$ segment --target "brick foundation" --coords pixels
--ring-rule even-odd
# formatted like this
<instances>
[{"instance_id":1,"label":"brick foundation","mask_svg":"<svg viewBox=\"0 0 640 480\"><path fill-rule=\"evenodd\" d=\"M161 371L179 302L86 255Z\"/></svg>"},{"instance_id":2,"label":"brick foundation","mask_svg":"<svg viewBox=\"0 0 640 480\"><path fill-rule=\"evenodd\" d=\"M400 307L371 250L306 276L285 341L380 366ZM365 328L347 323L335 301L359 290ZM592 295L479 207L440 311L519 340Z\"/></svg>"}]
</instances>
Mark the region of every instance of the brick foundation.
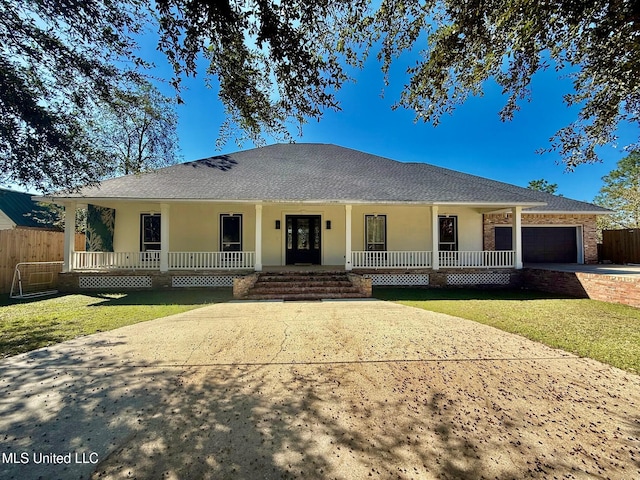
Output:
<instances>
[{"instance_id":1,"label":"brick foundation","mask_svg":"<svg viewBox=\"0 0 640 480\"><path fill-rule=\"evenodd\" d=\"M596 215L558 214L530 214L522 213L522 226L541 225L581 226L583 238L584 258L586 264L598 263L597 242ZM483 249L492 251L495 250L495 225L512 225L512 219L511 214L487 214L483 216Z\"/></svg>"},{"instance_id":2,"label":"brick foundation","mask_svg":"<svg viewBox=\"0 0 640 480\"><path fill-rule=\"evenodd\" d=\"M350 273L347 275L352 285L357 288L361 294L367 297L372 297L372 279L356 274Z\"/></svg>"},{"instance_id":3,"label":"brick foundation","mask_svg":"<svg viewBox=\"0 0 640 480\"><path fill-rule=\"evenodd\" d=\"M259 273L254 273L238 278L234 278L233 283L233 298L241 298L246 297L249 291L254 286L257 281L259 277Z\"/></svg>"},{"instance_id":4,"label":"brick foundation","mask_svg":"<svg viewBox=\"0 0 640 480\"><path fill-rule=\"evenodd\" d=\"M580 272L568 272L526 268L522 272L522 283L528 288L558 294L563 294L580 298L588 298L607 302L624 304L640 308L640 279Z\"/></svg>"}]
</instances>

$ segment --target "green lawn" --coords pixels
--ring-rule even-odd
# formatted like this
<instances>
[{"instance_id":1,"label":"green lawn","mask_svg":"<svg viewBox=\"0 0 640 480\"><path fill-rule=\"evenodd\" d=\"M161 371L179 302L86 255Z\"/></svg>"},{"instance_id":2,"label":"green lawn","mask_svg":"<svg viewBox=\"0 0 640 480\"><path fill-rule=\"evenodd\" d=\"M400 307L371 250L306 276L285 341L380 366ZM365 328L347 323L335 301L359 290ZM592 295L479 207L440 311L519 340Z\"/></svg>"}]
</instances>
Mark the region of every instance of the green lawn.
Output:
<instances>
[{"instance_id":1,"label":"green lawn","mask_svg":"<svg viewBox=\"0 0 640 480\"><path fill-rule=\"evenodd\" d=\"M378 288L374 290L374 297L386 300L395 301L406 305L469 319L529 338L547 345L590 358L636 373L640 373L640 309L627 306L585 299L561 298L539 292L519 291L448 289Z\"/></svg>"},{"instance_id":2,"label":"green lawn","mask_svg":"<svg viewBox=\"0 0 640 480\"><path fill-rule=\"evenodd\" d=\"M621 305L582 299L561 298L538 292L489 290L375 288L374 297L429 310L462 317L499 328L585 357L589 357L635 373L640 373L640 309ZM14 355L84 335L90 334L190 310L206 304L223 302L231 299L230 289L210 290L141 291L140 292L66 295L15 302L4 300L0 305L0 357Z\"/></svg>"},{"instance_id":3,"label":"green lawn","mask_svg":"<svg viewBox=\"0 0 640 480\"><path fill-rule=\"evenodd\" d=\"M230 289L208 290L195 290L141 291L126 293L85 294L63 295L52 297L42 297L26 301L10 301L5 298L0 305L0 358L32 350L80 336L113 329L128 325L190 310L206 304L223 302L231 299Z\"/></svg>"}]
</instances>

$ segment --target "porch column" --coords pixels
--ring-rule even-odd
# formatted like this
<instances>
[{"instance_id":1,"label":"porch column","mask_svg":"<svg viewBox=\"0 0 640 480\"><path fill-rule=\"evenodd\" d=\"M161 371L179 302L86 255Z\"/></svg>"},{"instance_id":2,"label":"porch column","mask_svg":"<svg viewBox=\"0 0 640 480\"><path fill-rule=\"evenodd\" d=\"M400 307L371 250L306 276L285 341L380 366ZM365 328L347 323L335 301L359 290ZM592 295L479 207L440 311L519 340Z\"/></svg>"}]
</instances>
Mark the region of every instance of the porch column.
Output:
<instances>
[{"instance_id":1,"label":"porch column","mask_svg":"<svg viewBox=\"0 0 640 480\"><path fill-rule=\"evenodd\" d=\"M345 228L345 266L345 270L349 271L353 269L352 260L352 205L345 205Z\"/></svg>"},{"instance_id":2,"label":"porch column","mask_svg":"<svg viewBox=\"0 0 640 480\"><path fill-rule=\"evenodd\" d=\"M169 268L169 252L170 248L169 241L170 213L170 208L169 204L162 203L161 206L161 228L160 232L161 238L160 263L160 272L167 272Z\"/></svg>"},{"instance_id":3,"label":"porch column","mask_svg":"<svg viewBox=\"0 0 640 480\"><path fill-rule=\"evenodd\" d=\"M512 245L515 253L514 264L515 269L523 269L522 252L522 207L517 206L512 209Z\"/></svg>"},{"instance_id":4,"label":"porch column","mask_svg":"<svg viewBox=\"0 0 640 480\"><path fill-rule=\"evenodd\" d=\"M75 225L77 204L74 202L64 204L65 211L64 220L64 245L63 268L63 272L72 272L74 267L75 239Z\"/></svg>"},{"instance_id":5,"label":"porch column","mask_svg":"<svg viewBox=\"0 0 640 480\"><path fill-rule=\"evenodd\" d=\"M432 270L439 270L439 228L438 209L438 205L432 205L431 209L432 219Z\"/></svg>"},{"instance_id":6,"label":"porch column","mask_svg":"<svg viewBox=\"0 0 640 480\"><path fill-rule=\"evenodd\" d=\"M255 221L255 265L254 267L255 271L262 271L262 207L264 207L260 204L256 204L255 207L256 212Z\"/></svg>"}]
</instances>

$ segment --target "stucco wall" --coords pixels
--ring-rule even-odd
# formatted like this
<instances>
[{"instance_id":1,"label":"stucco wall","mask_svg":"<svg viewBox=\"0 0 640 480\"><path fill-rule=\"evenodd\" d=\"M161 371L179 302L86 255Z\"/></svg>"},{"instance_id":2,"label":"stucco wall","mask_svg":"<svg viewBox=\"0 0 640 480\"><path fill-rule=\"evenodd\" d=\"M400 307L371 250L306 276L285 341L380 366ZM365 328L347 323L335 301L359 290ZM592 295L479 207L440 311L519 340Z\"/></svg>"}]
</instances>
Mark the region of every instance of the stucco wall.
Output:
<instances>
[{"instance_id":1,"label":"stucco wall","mask_svg":"<svg viewBox=\"0 0 640 480\"><path fill-rule=\"evenodd\" d=\"M429 251L433 250L431 206L361 205L354 205L352 212L352 251L365 251L365 215L387 215L387 249L391 251ZM463 207L440 207L438 215L458 216L458 250L482 250L482 216L474 209Z\"/></svg>"},{"instance_id":2,"label":"stucco wall","mask_svg":"<svg viewBox=\"0 0 640 480\"><path fill-rule=\"evenodd\" d=\"M239 204L233 205L226 205L210 203L181 203L169 205L169 251L218 251L220 247L219 241L220 214L243 214L242 248L246 251L253 251L255 247L255 206ZM114 234L114 251L139 251L140 245L140 215L146 213L160 213L160 204L126 203L116 205L116 224Z\"/></svg>"},{"instance_id":3,"label":"stucco wall","mask_svg":"<svg viewBox=\"0 0 640 480\"><path fill-rule=\"evenodd\" d=\"M538 225L573 226L581 227L582 233L582 239L585 263L597 263L598 259L597 250L596 215L560 214L527 214L523 212L522 217L522 226ZM495 250L495 235L494 231L496 225L512 225L512 221L511 214L491 214L484 215L483 228L484 250Z\"/></svg>"},{"instance_id":4,"label":"stucco wall","mask_svg":"<svg viewBox=\"0 0 640 480\"><path fill-rule=\"evenodd\" d=\"M264 204L262 211L262 263L266 266L285 265L286 215L317 215L321 217L322 234L321 241L323 265L343 265L345 261L346 213L344 205L308 205ZM243 251L255 251L255 204L188 203L172 203L169 208L169 251L219 251L220 213L243 214ZM431 210L430 206L352 205L352 251L365 250L365 215L387 215L387 250L428 251L433 249ZM116 209L116 223L114 237L114 251L138 251L140 247L140 215L144 213L160 213L160 204L127 202L113 205ZM474 209L462 207L440 207L440 215L456 215L458 219L458 250L482 250L482 216ZM276 220L280 221L281 229L275 229ZM326 221L331 221L331 229L327 229Z\"/></svg>"},{"instance_id":5,"label":"stucco wall","mask_svg":"<svg viewBox=\"0 0 640 480\"><path fill-rule=\"evenodd\" d=\"M264 205L263 210L262 226L263 258L263 266L277 266L285 264L286 215L319 215L321 219L321 259L323 265L343 265L345 261L345 243L346 229L345 222L346 214L344 205L315 206L311 205ZM276 220L280 221L281 227L278 231L275 227ZM331 229L326 228L327 220L331 221Z\"/></svg>"},{"instance_id":6,"label":"stucco wall","mask_svg":"<svg viewBox=\"0 0 640 480\"><path fill-rule=\"evenodd\" d=\"M140 213L160 213L160 205L151 203L147 204L139 203L125 203L117 205L115 215L114 240L113 246L115 252L135 252L140 250Z\"/></svg>"}]
</instances>

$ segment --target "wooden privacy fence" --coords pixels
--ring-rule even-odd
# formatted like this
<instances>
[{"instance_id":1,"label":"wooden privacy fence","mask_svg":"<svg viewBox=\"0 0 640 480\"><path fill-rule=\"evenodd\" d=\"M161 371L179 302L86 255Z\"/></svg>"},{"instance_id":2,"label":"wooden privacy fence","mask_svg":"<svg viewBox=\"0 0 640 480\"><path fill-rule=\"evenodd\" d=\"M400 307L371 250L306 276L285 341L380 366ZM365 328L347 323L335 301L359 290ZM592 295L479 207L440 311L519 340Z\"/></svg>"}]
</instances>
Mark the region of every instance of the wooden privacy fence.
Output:
<instances>
[{"instance_id":1,"label":"wooden privacy fence","mask_svg":"<svg viewBox=\"0 0 640 480\"><path fill-rule=\"evenodd\" d=\"M21 262L39 262L62 261L64 254L64 233L37 229L18 229L9 230L0 230L0 293L9 293L11 288L15 265ZM85 250L85 234L76 233L75 238L75 250Z\"/></svg>"},{"instance_id":2,"label":"wooden privacy fence","mask_svg":"<svg viewBox=\"0 0 640 480\"><path fill-rule=\"evenodd\" d=\"M603 230L603 239L601 259L605 261L611 261L616 264L635 263L640 263L640 229L626 229L622 230Z\"/></svg>"}]
</instances>

